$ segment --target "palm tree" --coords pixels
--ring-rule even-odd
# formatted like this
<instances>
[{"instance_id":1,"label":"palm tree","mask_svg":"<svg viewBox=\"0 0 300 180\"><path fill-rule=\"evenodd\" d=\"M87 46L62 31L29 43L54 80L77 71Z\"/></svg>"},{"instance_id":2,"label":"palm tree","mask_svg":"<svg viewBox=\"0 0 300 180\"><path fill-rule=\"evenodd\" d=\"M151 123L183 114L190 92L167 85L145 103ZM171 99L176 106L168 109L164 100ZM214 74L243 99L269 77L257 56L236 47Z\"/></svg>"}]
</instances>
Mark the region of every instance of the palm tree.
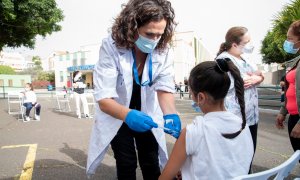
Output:
<instances>
[{"instance_id":1,"label":"palm tree","mask_svg":"<svg viewBox=\"0 0 300 180\"><path fill-rule=\"evenodd\" d=\"M263 58L263 62L268 63L276 62L278 63L282 63L291 59L296 56L285 53L282 47L283 43L286 38L286 33L291 23L295 21L300 19L300 0L295 0L290 3L284 6L282 10L276 14L273 20L273 26L272 30L269 31L262 42L261 55L262 53Z\"/></svg>"}]
</instances>

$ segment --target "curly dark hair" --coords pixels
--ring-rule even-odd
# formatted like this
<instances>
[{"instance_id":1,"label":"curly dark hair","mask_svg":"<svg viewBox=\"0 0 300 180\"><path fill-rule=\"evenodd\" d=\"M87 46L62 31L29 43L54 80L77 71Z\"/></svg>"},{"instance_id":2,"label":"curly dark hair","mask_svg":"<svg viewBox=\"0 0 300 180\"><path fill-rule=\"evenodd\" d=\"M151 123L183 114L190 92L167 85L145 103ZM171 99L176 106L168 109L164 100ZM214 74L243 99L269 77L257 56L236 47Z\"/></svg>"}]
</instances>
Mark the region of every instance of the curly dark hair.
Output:
<instances>
[{"instance_id":1,"label":"curly dark hair","mask_svg":"<svg viewBox=\"0 0 300 180\"><path fill-rule=\"evenodd\" d=\"M158 22L164 19L166 20L166 27L164 33L161 37L160 41L156 47L156 49L160 51L164 50L167 46L167 44L171 42L174 31L176 24L174 20L175 14L170 2L166 0L130 0L126 5L122 5L123 9L116 19L112 27L112 37L115 42L117 47L125 48L130 49L134 47L134 36L138 29L138 28L151 22Z\"/></svg>"}]
</instances>

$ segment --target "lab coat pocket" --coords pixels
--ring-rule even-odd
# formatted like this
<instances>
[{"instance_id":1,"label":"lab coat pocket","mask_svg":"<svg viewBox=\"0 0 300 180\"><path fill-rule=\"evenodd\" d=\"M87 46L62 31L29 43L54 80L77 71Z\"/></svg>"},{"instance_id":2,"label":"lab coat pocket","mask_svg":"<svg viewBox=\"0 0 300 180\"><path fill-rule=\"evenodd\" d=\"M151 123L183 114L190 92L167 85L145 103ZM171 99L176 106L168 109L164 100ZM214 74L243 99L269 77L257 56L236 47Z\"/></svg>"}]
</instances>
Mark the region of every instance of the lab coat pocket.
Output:
<instances>
[{"instance_id":1,"label":"lab coat pocket","mask_svg":"<svg viewBox=\"0 0 300 180\"><path fill-rule=\"evenodd\" d=\"M125 105L127 100L126 101L127 94L125 81L123 75L124 74L119 74L117 79L117 83L116 90L119 98L117 100L120 104Z\"/></svg>"}]
</instances>

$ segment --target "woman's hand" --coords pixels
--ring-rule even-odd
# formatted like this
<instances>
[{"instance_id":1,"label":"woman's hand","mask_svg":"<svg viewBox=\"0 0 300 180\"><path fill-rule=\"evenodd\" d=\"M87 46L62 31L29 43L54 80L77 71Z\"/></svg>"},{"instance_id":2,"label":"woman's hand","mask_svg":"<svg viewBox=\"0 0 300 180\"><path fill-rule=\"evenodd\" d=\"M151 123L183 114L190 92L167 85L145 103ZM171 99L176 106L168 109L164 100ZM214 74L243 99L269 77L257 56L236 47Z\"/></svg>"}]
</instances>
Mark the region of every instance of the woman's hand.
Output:
<instances>
[{"instance_id":1,"label":"woman's hand","mask_svg":"<svg viewBox=\"0 0 300 180\"><path fill-rule=\"evenodd\" d=\"M276 127L279 129L283 129L284 127L285 116L281 114L278 114L276 120Z\"/></svg>"},{"instance_id":2,"label":"woman's hand","mask_svg":"<svg viewBox=\"0 0 300 180\"><path fill-rule=\"evenodd\" d=\"M291 137L297 138L300 138L300 124L298 123L296 123L296 124L292 130L291 135L290 133Z\"/></svg>"},{"instance_id":3,"label":"woman's hand","mask_svg":"<svg viewBox=\"0 0 300 180\"><path fill-rule=\"evenodd\" d=\"M143 112L135 110L131 110L127 115L125 119L125 122L128 126L131 129L138 132L144 132L152 129L153 128L157 128L158 126L152 119L152 118Z\"/></svg>"},{"instance_id":4,"label":"woman's hand","mask_svg":"<svg viewBox=\"0 0 300 180\"><path fill-rule=\"evenodd\" d=\"M262 77L254 74L250 75L252 76L248 76L248 77L244 79L244 88L246 89L254 85L258 84L262 81Z\"/></svg>"},{"instance_id":5,"label":"woman's hand","mask_svg":"<svg viewBox=\"0 0 300 180\"><path fill-rule=\"evenodd\" d=\"M164 126L166 129L165 128L164 132L169 134L176 138L176 140L179 136L181 131L181 124L180 117L176 114L169 114L164 116L163 115L164 121Z\"/></svg>"}]
</instances>

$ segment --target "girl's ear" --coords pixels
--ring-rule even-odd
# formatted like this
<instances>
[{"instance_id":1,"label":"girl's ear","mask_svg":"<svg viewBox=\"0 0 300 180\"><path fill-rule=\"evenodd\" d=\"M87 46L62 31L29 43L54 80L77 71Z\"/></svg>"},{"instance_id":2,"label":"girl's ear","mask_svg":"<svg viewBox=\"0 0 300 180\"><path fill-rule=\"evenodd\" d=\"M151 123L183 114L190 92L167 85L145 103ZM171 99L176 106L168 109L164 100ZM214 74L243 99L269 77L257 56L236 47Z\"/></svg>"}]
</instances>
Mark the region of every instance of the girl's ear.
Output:
<instances>
[{"instance_id":1,"label":"girl's ear","mask_svg":"<svg viewBox=\"0 0 300 180\"><path fill-rule=\"evenodd\" d=\"M197 98L199 106L200 105L201 105L205 104L206 98L207 100L205 93L199 92Z\"/></svg>"}]
</instances>

